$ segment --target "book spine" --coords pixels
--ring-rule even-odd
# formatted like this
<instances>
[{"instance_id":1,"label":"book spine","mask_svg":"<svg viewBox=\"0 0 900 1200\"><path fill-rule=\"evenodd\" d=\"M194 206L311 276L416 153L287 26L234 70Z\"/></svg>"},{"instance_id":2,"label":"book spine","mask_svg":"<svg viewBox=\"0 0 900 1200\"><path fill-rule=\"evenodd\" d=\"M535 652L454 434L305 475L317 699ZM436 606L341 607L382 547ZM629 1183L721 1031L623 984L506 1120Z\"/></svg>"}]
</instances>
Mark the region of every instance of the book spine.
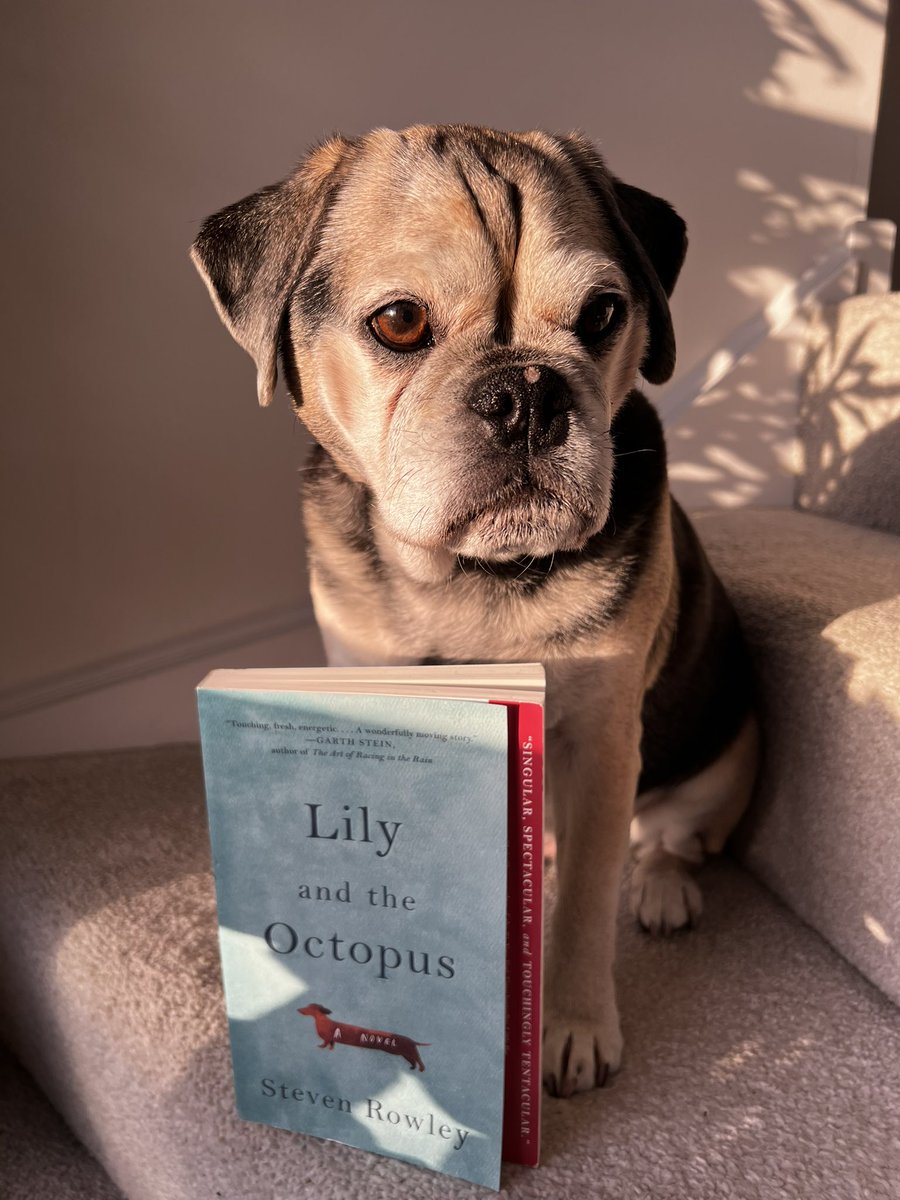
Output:
<instances>
[{"instance_id":1,"label":"book spine","mask_svg":"<svg viewBox=\"0 0 900 1200\"><path fill-rule=\"evenodd\" d=\"M502 1157L507 1161L538 1166L540 1145L541 1067L541 1011L543 883L543 708L536 704L508 705L510 729L508 897L507 902L507 1026Z\"/></svg>"}]
</instances>

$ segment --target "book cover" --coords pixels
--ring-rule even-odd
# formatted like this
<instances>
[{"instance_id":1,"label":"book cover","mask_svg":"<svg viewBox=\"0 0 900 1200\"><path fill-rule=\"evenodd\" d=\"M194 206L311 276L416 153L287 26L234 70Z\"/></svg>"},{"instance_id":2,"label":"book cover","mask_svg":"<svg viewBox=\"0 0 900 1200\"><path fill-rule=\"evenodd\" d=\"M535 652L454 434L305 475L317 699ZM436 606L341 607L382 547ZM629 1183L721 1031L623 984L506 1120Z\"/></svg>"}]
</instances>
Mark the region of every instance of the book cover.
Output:
<instances>
[{"instance_id":1,"label":"book cover","mask_svg":"<svg viewBox=\"0 0 900 1200\"><path fill-rule=\"evenodd\" d=\"M534 947L534 879L526 904L507 904L507 867L541 848L528 845L534 812L524 762L517 708L469 700L201 687L198 691L209 819L218 899L221 950L238 1110L242 1117L339 1141L497 1188L501 1153L536 1162L539 1091L535 1092L533 1022L539 990L539 945Z\"/></svg>"}]
</instances>

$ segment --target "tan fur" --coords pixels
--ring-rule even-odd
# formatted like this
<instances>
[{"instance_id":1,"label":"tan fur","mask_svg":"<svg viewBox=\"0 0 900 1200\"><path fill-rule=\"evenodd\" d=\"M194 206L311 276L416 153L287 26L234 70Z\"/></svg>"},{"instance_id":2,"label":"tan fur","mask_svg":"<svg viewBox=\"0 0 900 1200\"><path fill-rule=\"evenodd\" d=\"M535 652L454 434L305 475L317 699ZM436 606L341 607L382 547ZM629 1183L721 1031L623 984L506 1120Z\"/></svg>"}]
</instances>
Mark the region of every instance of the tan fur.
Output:
<instances>
[{"instance_id":1,"label":"tan fur","mask_svg":"<svg viewBox=\"0 0 900 1200\"><path fill-rule=\"evenodd\" d=\"M631 884L631 906L643 926L653 932L665 933L696 921L702 911L701 893L691 875L691 868L699 865L707 853L718 853L750 801L759 750L758 721L751 715L727 751L706 769L678 786L647 791L638 797L630 827L631 847L635 862Z\"/></svg>"},{"instance_id":2,"label":"tan fur","mask_svg":"<svg viewBox=\"0 0 900 1200\"><path fill-rule=\"evenodd\" d=\"M426 362L379 366L348 340L344 329L326 329L307 343L299 320L292 320L304 397L303 418L319 441L337 452L341 468L376 491L386 535L405 544L407 566L422 578L445 578L449 552L484 554L486 535L474 529L447 546L446 529L472 503L472 490L482 486L472 470L460 422L478 423L476 416L455 411L453 421L446 419L462 386L469 381L473 354L490 343L496 303L504 280L461 185L441 164L426 157L414 175L397 183L400 135L378 130L367 141L364 162L347 181L337 203L319 256L337 251L343 312L359 319L399 293L429 298L433 324L444 340ZM511 244L510 215L498 185L473 155L465 170L490 223L507 269L515 268L512 312L517 342L533 348L536 361L577 375L584 391L609 396L605 406L585 409L585 427L565 450L573 474L598 484L583 489L582 506L592 533L606 517L600 430L608 428L614 409L633 382L645 340L641 320L633 320L601 382L593 362L569 330L586 287L604 280L627 293L628 279L596 246L596 220L578 191L559 197L527 159L509 155L506 167L528 197L528 214L515 255ZM552 514L545 547L529 545L530 554L577 545L585 538L585 524L559 509ZM404 131L408 137L423 137L428 129ZM566 201L551 221L549 213Z\"/></svg>"},{"instance_id":3,"label":"tan fur","mask_svg":"<svg viewBox=\"0 0 900 1200\"><path fill-rule=\"evenodd\" d=\"M301 199L327 190L329 173L341 179L306 277L319 266L329 270L333 309L311 328L298 306L287 307L290 341L303 393L298 413L334 462L312 466L305 511L316 614L331 663L414 663L430 656L467 661L540 660L548 672L548 773L557 843L560 890L550 938L545 995L545 1080L561 1096L602 1084L619 1065L622 1047L612 974L616 907L631 827L637 861L637 911L645 923L661 930L688 922L697 908L681 864L719 847L746 803L754 772L754 737L743 733L722 760L683 785L640 798L635 816L644 697L667 657L678 619L679 599L668 497L660 504L637 582L615 619L571 644L551 637L552 630L615 598L615 576L602 565L586 562L576 574L553 574L524 605L513 591L499 595L486 592L482 568L461 574L457 564L524 559L581 549L608 521L614 461L609 429L652 343L651 296L623 267L615 239L572 161L591 150L582 135L570 135L571 156L542 130L510 135L455 126L451 158L428 150L439 127L416 126L401 132L379 129L352 143L337 137L316 150L291 183ZM508 463L484 441L484 420L466 405L466 393L492 351L498 312L504 312L528 382L549 368L567 379L575 398L565 444L533 458L528 489L508 484ZM375 349L362 331L369 315L398 297L426 303L436 343L426 355L394 355ZM572 329L586 295L596 287L615 292L627 303L626 323L607 355L590 355ZM358 546L360 528L372 536L371 550ZM232 314L228 326L250 342ZM250 348L268 372L269 358Z\"/></svg>"}]
</instances>

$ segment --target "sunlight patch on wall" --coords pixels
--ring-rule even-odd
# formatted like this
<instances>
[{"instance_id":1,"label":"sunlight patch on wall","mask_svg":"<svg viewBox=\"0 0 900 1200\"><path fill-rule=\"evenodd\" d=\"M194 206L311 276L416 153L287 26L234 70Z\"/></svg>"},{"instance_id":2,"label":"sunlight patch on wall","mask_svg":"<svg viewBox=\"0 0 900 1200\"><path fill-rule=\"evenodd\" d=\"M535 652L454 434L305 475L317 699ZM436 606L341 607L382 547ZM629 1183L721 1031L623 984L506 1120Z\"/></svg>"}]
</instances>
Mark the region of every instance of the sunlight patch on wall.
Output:
<instances>
[{"instance_id":1,"label":"sunlight patch on wall","mask_svg":"<svg viewBox=\"0 0 900 1200\"><path fill-rule=\"evenodd\" d=\"M794 281L794 276L788 271L778 267L760 264L741 267L727 273L727 279L738 291L750 298L767 303L790 287Z\"/></svg>"},{"instance_id":2,"label":"sunlight patch on wall","mask_svg":"<svg viewBox=\"0 0 900 1200\"><path fill-rule=\"evenodd\" d=\"M670 465L668 473L670 480L695 483L714 483L722 479L722 472L712 467L690 462L675 462Z\"/></svg>"},{"instance_id":3,"label":"sunlight patch on wall","mask_svg":"<svg viewBox=\"0 0 900 1200\"><path fill-rule=\"evenodd\" d=\"M757 0L758 10L782 46L766 78L744 92L753 103L864 133L870 131L878 103L879 73L871 64L880 63L887 0L869 0L856 6L830 0Z\"/></svg>"},{"instance_id":4,"label":"sunlight patch on wall","mask_svg":"<svg viewBox=\"0 0 900 1200\"><path fill-rule=\"evenodd\" d=\"M714 464L722 467L740 480L757 483L764 483L767 478L766 472L751 463L732 450L722 446L713 445L706 448L706 457Z\"/></svg>"}]
</instances>

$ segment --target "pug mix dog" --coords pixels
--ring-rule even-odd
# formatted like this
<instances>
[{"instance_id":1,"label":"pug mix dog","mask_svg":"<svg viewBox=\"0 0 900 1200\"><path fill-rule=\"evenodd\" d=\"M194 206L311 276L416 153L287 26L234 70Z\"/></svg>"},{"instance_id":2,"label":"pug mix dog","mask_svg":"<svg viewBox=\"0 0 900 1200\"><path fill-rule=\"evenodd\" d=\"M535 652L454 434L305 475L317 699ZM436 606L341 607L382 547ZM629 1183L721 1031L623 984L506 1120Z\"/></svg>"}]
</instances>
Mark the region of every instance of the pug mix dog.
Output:
<instances>
[{"instance_id":1,"label":"pug mix dog","mask_svg":"<svg viewBox=\"0 0 900 1200\"><path fill-rule=\"evenodd\" d=\"M661 423L635 380L662 383L674 372L675 346L668 302L687 248L684 222L667 203L614 177L584 135L500 131L468 125L414 126L398 132L381 128L355 139L333 136L312 150L292 175L208 217L191 251L223 322L256 363L260 404L271 402L279 360L294 406L316 442L306 474L304 508L316 615L332 665L539 661L546 667L548 781L557 840L558 896L550 932L545 990L544 1081L559 1097L603 1085L620 1064L622 1044L613 979L616 906L631 832L633 908L643 927L664 934L692 924L702 907L692 868L721 847L748 802L756 769L757 740L748 667L734 613L682 509L668 493Z\"/></svg>"}]
</instances>

